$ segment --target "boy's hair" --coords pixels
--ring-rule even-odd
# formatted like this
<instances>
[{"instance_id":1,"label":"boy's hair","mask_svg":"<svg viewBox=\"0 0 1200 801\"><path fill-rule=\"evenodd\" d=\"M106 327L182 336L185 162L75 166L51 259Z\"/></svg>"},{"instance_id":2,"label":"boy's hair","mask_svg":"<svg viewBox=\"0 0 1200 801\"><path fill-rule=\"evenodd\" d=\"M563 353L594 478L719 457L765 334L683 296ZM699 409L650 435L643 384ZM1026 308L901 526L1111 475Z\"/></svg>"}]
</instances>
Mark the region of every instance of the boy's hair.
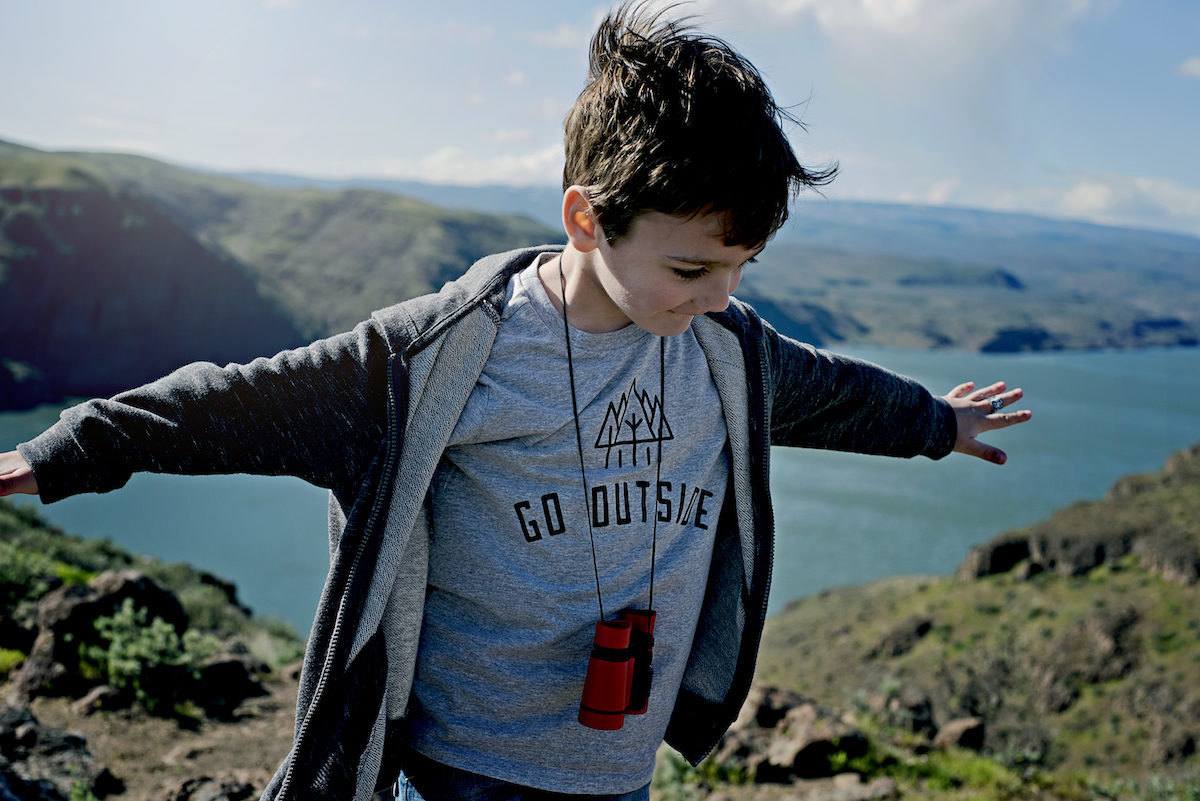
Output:
<instances>
[{"instance_id":1,"label":"boy's hair","mask_svg":"<svg viewBox=\"0 0 1200 801\"><path fill-rule=\"evenodd\" d=\"M674 215L728 213L725 244L761 247L787 220L789 203L801 188L826 184L837 174L837 164L820 171L801 166L783 130L784 123L803 124L777 105L757 69L722 40L694 32L687 19L673 20L666 18L673 7L654 13L647 2L625 1L602 21L591 42L588 81L564 121L566 160L562 186L583 185L610 243L624 235L638 214L651 210Z\"/></svg>"}]
</instances>

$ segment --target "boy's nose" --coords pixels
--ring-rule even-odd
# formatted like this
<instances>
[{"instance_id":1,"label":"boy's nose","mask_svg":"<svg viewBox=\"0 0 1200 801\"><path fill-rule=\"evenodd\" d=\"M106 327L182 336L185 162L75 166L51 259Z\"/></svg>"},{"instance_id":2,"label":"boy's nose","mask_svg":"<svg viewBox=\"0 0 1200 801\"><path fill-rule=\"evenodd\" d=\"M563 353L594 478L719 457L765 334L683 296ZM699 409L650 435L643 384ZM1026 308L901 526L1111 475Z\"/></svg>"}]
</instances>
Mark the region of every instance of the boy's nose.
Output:
<instances>
[{"instance_id":1,"label":"boy's nose","mask_svg":"<svg viewBox=\"0 0 1200 801\"><path fill-rule=\"evenodd\" d=\"M705 313L723 311L728 307L730 295L737 286L737 279L730 276L714 275L711 280L707 281L696 299L696 303L702 308Z\"/></svg>"}]
</instances>

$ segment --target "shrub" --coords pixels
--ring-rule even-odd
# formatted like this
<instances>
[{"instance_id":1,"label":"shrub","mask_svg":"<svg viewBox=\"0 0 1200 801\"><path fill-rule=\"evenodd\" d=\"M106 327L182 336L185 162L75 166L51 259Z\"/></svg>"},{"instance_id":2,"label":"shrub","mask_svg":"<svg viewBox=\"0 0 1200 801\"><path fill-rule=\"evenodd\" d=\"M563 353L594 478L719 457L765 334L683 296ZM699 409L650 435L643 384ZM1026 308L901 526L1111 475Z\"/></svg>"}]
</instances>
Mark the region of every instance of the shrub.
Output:
<instances>
[{"instance_id":1,"label":"shrub","mask_svg":"<svg viewBox=\"0 0 1200 801\"><path fill-rule=\"evenodd\" d=\"M0 541L0 615L10 617L13 611L22 601L40 596L49 589L48 578L53 575L53 567L50 559L38 552L21 548L5 541Z\"/></svg>"},{"instance_id":2,"label":"shrub","mask_svg":"<svg viewBox=\"0 0 1200 801\"><path fill-rule=\"evenodd\" d=\"M99 645L86 645L81 650L81 663L92 666L110 685L119 690L132 693L138 702L153 714L171 715L179 702L187 697L188 688L196 679L198 665L218 648L215 637L189 630L181 638L172 626L158 617L149 621L146 608L135 608L132 599L127 598L114 615L95 619L94 625L103 642Z\"/></svg>"},{"instance_id":3,"label":"shrub","mask_svg":"<svg viewBox=\"0 0 1200 801\"><path fill-rule=\"evenodd\" d=\"M3 681L13 669L22 663L28 657L23 651L0 648L0 681Z\"/></svg>"}]
</instances>

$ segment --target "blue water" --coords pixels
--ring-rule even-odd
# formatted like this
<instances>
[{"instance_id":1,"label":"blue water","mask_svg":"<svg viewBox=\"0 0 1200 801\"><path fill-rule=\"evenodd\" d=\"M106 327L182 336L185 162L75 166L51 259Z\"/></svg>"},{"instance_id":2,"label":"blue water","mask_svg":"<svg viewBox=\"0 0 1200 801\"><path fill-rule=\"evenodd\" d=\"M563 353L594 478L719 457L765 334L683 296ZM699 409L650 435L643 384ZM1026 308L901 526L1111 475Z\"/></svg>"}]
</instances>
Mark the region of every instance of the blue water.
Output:
<instances>
[{"instance_id":1,"label":"blue water","mask_svg":"<svg viewBox=\"0 0 1200 801\"><path fill-rule=\"evenodd\" d=\"M916 378L940 393L969 378L981 385L1000 378L1027 391L1021 407L1034 410L1032 422L985 437L1009 452L1009 464L1000 467L955 453L943 461L890 459L814 451L774 450L772 472L778 532L771 611L778 611L787 601L839 585L862 583L895 573L951 573L972 546L999 532L1028 524L1075 500L1099 498L1120 475L1158 469L1170 453L1200 441L1200 349L1002 355L869 349L845 350ZM293 479L238 476L188 477L138 475L120 492L72 498L47 507L28 499L54 524L82 536L109 538L127 548L169 560L188 562L236 582L242 600L260 614L280 617L307 633L328 566L324 492ZM0 450L32 437L57 419L57 406L0 415Z\"/></svg>"}]
</instances>

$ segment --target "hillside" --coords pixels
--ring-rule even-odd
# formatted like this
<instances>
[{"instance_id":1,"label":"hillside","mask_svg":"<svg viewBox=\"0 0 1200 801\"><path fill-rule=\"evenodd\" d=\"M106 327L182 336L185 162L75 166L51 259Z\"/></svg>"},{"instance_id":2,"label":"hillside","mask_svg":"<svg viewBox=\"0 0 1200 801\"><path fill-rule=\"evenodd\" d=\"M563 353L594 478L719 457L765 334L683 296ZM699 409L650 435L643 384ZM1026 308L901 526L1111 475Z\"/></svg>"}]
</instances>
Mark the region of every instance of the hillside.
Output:
<instances>
[{"instance_id":1,"label":"hillside","mask_svg":"<svg viewBox=\"0 0 1200 801\"><path fill-rule=\"evenodd\" d=\"M142 157L109 153L48 152L0 141L0 410L81 395L103 395L144 382L190 360L241 361L348 329L377 308L435 289L485 253L561 239L561 232L527 217L495 212L549 205L538 219L551 220L554 192L545 188L445 187L383 181L317 182L283 176L250 176L251 180L193 170ZM1200 343L1200 239L979 211L806 200L797 205L793 221L750 269L739 291L784 332L819 345L862 344L1007 352L1061 349L1193 345Z\"/></svg>"},{"instance_id":2,"label":"hillside","mask_svg":"<svg viewBox=\"0 0 1200 801\"><path fill-rule=\"evenodd\" d=\"M819 344L845 343L1000 351L1195 344L1200 338L1200 239L1177 234L1115 227L1022 214L949 207L838 201L805 194L795 205L791 219L748 273L740 294L757 305L786 332ZM260 185L331 189L368 188L411 196L442 206L492 212L517 211L556 228L558 190L552 187L459 187L380 179L321 180L277 174L250 173L239 176Z\"/></svg>"},{"instance_id":3,"label":"hillside","mask_svg":"<svg viewBox=\"0 0 1200 801\"><path fill-rule=\"evenodd\" d=\"M556 234L524 218L439 209L419 201L371 191L275 190L191 171L139 157L110 154L58 154L0 142L0 409L21 407L74 395L103 395L147 381L191 360L243 361L350 328L377 308L432 290L463 272L475 259L490 252L554 240Z\"/></svg>"},{"instance_id":4,"label":"hillside","mask_svg":"<svg viewBox=\"0 0 1200 801\"><path fill-rule=\"evenodd\" d=\"M1103 500L1077 503L1026 529L1002 533L975 549L955 576L898 577L802 599L768 622L752 697L710 760L693 770L663 748L652 794L659 801L717 801L916 799L1019 799L1031 801L1188 801L1200 794L1200 678L1200 450L1200 444L1173 456L1161 472L1121 479ZM0 500L0 699L0 796L59 801L88 792L118 800L176 799L238 800L255 796L289 746L299 641L286 627L253 617L237 600L236 588L211 575L138 557L104 541L80 540L48 527L35 515ZM131 628L114 627L125 597L154 610Z\"/></svg>"},{"instance_id":5,"label":"hillside","mask_svg":"<svg viewBox=\"0 0 1200 801\"><path fill-rule=\"evenodd\" d=\"M794 602L767 624L757 679L851 712L885 742L911 747L953 720L974 719L982 726L977 749L1007 768L1063 778L1084 777L1097 786L1171 780L1200 791L1200 672L1200 444L1173 456L1161 472L1120 480L1103 500L1077 503L1026 529L1004 533L975 549L954 577L896 577L864 586L834 590Z\"/></svg>"},{"instance_id":6,"label":"hillside","mask_svg":"<svg viewBox=\"0 0 1200 801\"><path fill-rule=\"evenodd\" d=\"M137 799L243 799L263 786L289 747L296 696L296 665L303 643L285 624L256 617L239 602L234 585L183 564L169 564L131 554L110 542L79 539L47 526L38 516L0 499L0 798L27 801L75 801L105 797Z\"/></svg>"}]
</instances>

